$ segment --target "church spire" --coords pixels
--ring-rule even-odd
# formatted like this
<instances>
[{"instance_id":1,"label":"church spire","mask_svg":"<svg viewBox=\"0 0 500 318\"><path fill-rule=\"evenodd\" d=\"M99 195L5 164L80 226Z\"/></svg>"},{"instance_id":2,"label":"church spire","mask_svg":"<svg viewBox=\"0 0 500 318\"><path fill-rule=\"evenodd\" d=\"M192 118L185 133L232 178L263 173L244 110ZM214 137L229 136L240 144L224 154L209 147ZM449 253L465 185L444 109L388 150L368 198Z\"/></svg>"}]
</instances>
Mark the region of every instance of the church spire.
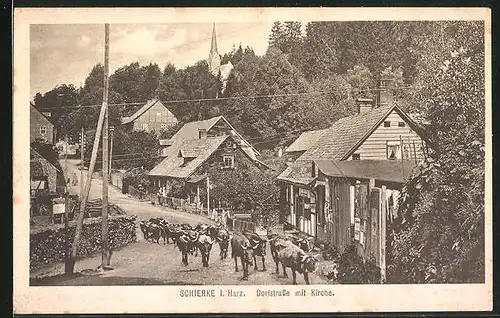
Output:
<instances>
[{"instance_id":1,"label":"church spire","mask_svg":"<svg viewBox=\"0 0 500 318\"><path fill-rule=\"evenodd\" d=\"M219 71L221 62L219 53L218 52L216 35L215 24L214 22L213 27L211 45L208 61L208 64L210 73L214 75L214 76L218 76Z\"/></svg>"},{"instance_id":2,"label":"church spire","mask_svg":"<svg viewBox=\"0 0 500 318\"><path fill-rule=\"evenodd\" d=\"M213 55L218 54L217 41L216 37L215 22L213 25L212 37L211 44L210 54Z\"/></svg>"}]
</instances>

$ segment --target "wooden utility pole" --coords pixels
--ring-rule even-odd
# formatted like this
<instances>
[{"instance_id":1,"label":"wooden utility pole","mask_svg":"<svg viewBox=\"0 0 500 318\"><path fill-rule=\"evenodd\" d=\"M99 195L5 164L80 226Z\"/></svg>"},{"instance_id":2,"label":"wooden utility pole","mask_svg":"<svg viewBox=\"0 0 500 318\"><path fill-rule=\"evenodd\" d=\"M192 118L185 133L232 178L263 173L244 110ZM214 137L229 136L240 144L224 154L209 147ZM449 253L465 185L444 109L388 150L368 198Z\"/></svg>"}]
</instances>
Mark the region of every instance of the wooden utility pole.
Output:
<instances>
[{"instance_id":1,"label":"wooden utility pole","mask_svg":"<svg viewBox=\"0 0 500 318\"><path fill-rule=\"evenodd\" d=\"M400 141L400 145L401 151L400 150L401 155L402 169L402 178L404 182L405 177L404 170L404 166L403 149L403 142L401 134L399 137Z\"/></svg>"},{"instance_id":2,"label":"wooden utility pole","mask_svg":"<svg viewBox=\"0 0 500 318\"><path fill-rule=\"evenodd\" d=\"M85 136L84 128L82 125L81 134L81 143L80 148L81 156L80 173L80 199L81 201L83 197L84 185L83 177L84 163L84 146L85 140L84 142Z\"/></svg>"},{"instance_id":3,"label":"wooden utility pole","mask_svg":"<svg viewBox=\"0 0 500 318\"><path fill-rule=\"evenodd\" d=\"M114 126L110 126L110 130L109 128L110 134L110 146L109 163L109 177L111 183L112 162L113 144L114 130Z\"/></svg>"},{"instance_id":4,"label":"wooden utility pole","mask_svg":"<svg viewBox=\"0 0 500 318\"><path fill-rule=\"evenodd\" d=\"M74 270L74 265L77 257L78 247L82 231L83 223L86 211L87 203L92 181L92 177L94 170L97 157L98 148L104 121L105 114L107 110L107 102L103 102L101 108L97 125L96 130L90 162L83 195L80 206L80 209L76 226L74 239L73 240L71 256L70 260L70 264L71 274Z\"/></svg>"},{"instance_id":5,"label":"wooden utility pole","mask_svg":"<svg viewBox=\"0 0 500 318\"><path fill-rule=\"evenodd\" d=\"M102 262L101 264L103 269L109 269L110 263L109 241L108 230L108 212L109 208L108 203L108 190L109 176L108 163L109 146L108 142L109 128L109 117L108 115L109 111L107 105L104 116L102 143L103 154L102 163L102 204L103 202L102 211ZM108 104L109 79L108 75L109 71L109 24L105 24L105 52L104 77L103 104Z\"/></svg>"},{"instance_id":6,"label":"wooden utility pole","mask_svg":"<svg viewBox=\"0 0 500 318\"><path fill-rule=\"evenodd\" d=\"M207 186L207 213L209 217L210 215L210 183L208 173L207 171L206 188Z\"/></svg>"},{"instance_id":7,"label":"wooden utility pole","mask_svg":"<svg viewBox=\"0 0 500 318\"><path fill-rule=\"evenodd\" d=\"M65 274L71 274L72 272L71 263L72 265L71 259L71 255L69 241L69 215L68 192L68 187L67 183L66 183L64 197L65 195L65 208L64 221L65 255ZM66 133L65 138L65 172L66 176L65 177L65 182L67 181L66 177L69 173L68 174L67 158L68 150L67 152L68 146L68 138Z\"/></svg>"}]
</instances>

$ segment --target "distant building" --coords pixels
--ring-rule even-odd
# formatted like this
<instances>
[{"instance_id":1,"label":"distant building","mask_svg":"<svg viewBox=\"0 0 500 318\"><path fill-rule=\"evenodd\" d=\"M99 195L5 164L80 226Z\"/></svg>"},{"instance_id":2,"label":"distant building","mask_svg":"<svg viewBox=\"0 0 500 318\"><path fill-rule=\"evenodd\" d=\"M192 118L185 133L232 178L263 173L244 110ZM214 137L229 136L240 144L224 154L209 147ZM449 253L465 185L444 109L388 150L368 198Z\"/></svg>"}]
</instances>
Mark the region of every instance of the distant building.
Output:
<instances>
[{"instance_id":1,"label":"distant building","mask_svg":"<svg viewBox=\"0 0 500 318\"><path fill-rule=\"evenodd\" d=\"M48 143L52 144L54 143L56 130L50 120L30 103L30 142L33 142L37 140L43 140Z\"/></svg>"},{"instance_id":2,"label":"distant building","mask_svg":"<svg viewBox=\"0 0 500 318\"><path fill-rule=\"evenodd\" d=\"M233 67L231 62L221 65L221 57L218 51L216 33L215 26L214 22L212 35L211 46L209 56L207 61L208 63L210 73L217 78L220 74L220 79L222 83L222 91L224 91L230 74Z\"/></svg>"},{"instance_id":3,"label":"distant building","mask_svg":"<svg viewBox=\"0 0 500 318\"><path fill-rule=\"evenodd\" d=\"M124 125L130 130L151 132L150 131L160 132L176 125L178 121L174 114L158 99L153 99L146 102L147 103L129 117L122 117L122 125Z\"/></svg>"}]
</instances>

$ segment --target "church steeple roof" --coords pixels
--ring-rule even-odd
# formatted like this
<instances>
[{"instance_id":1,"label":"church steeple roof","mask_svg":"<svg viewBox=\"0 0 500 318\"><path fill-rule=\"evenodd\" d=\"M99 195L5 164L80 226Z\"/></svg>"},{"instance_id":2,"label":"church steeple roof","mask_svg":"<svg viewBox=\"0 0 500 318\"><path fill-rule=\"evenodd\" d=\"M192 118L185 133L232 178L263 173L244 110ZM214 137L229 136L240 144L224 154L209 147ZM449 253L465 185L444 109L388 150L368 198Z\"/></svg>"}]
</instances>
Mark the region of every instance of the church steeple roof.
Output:
<instances>
[{"instance_id":1,"label":"church steeple roof","mask_svg":"<svg viewBox=\"0 0 500 318\"><path fill-rule=\"evenodd\" d=\"M218 52L216 35L215 24L214 22L213 27L212 38L210 51L208 61L209 70L211 74L217 77L220 70L221 62L221 58Z\"/></svg>"},{"instance_id":2,"label":"church steeple roof","mask_svg":"<svg viewBox=\"0 0 500 318\"><path fill-rule=\"evenodd\" d=\"M217 41L216 37L215 22L213 25L212 37L211 44L210 54L211 56L216 55L218 55Z\"/></svg>"}]
</instances>

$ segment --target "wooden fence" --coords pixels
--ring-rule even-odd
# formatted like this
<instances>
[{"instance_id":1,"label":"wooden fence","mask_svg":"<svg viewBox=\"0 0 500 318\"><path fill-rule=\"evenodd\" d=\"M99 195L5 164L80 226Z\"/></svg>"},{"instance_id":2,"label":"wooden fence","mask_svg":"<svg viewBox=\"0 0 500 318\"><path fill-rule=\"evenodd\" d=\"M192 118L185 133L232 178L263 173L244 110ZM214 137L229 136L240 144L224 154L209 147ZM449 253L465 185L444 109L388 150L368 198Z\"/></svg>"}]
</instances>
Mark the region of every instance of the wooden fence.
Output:
<instances>
[{"instance_id":1,"label":"wooden fence","mask_svg":"<svg viewBox=\"0 0 500 318\"><path fill-rule=\"evenodd\" d=\"M229 229L229 230L234 231L241 232L246 230L251 231L255 231L257 225L253 222L247 221L241 219L233 218L228 218L227 221L227 225Z\"/></svg>"}]
</instances>

